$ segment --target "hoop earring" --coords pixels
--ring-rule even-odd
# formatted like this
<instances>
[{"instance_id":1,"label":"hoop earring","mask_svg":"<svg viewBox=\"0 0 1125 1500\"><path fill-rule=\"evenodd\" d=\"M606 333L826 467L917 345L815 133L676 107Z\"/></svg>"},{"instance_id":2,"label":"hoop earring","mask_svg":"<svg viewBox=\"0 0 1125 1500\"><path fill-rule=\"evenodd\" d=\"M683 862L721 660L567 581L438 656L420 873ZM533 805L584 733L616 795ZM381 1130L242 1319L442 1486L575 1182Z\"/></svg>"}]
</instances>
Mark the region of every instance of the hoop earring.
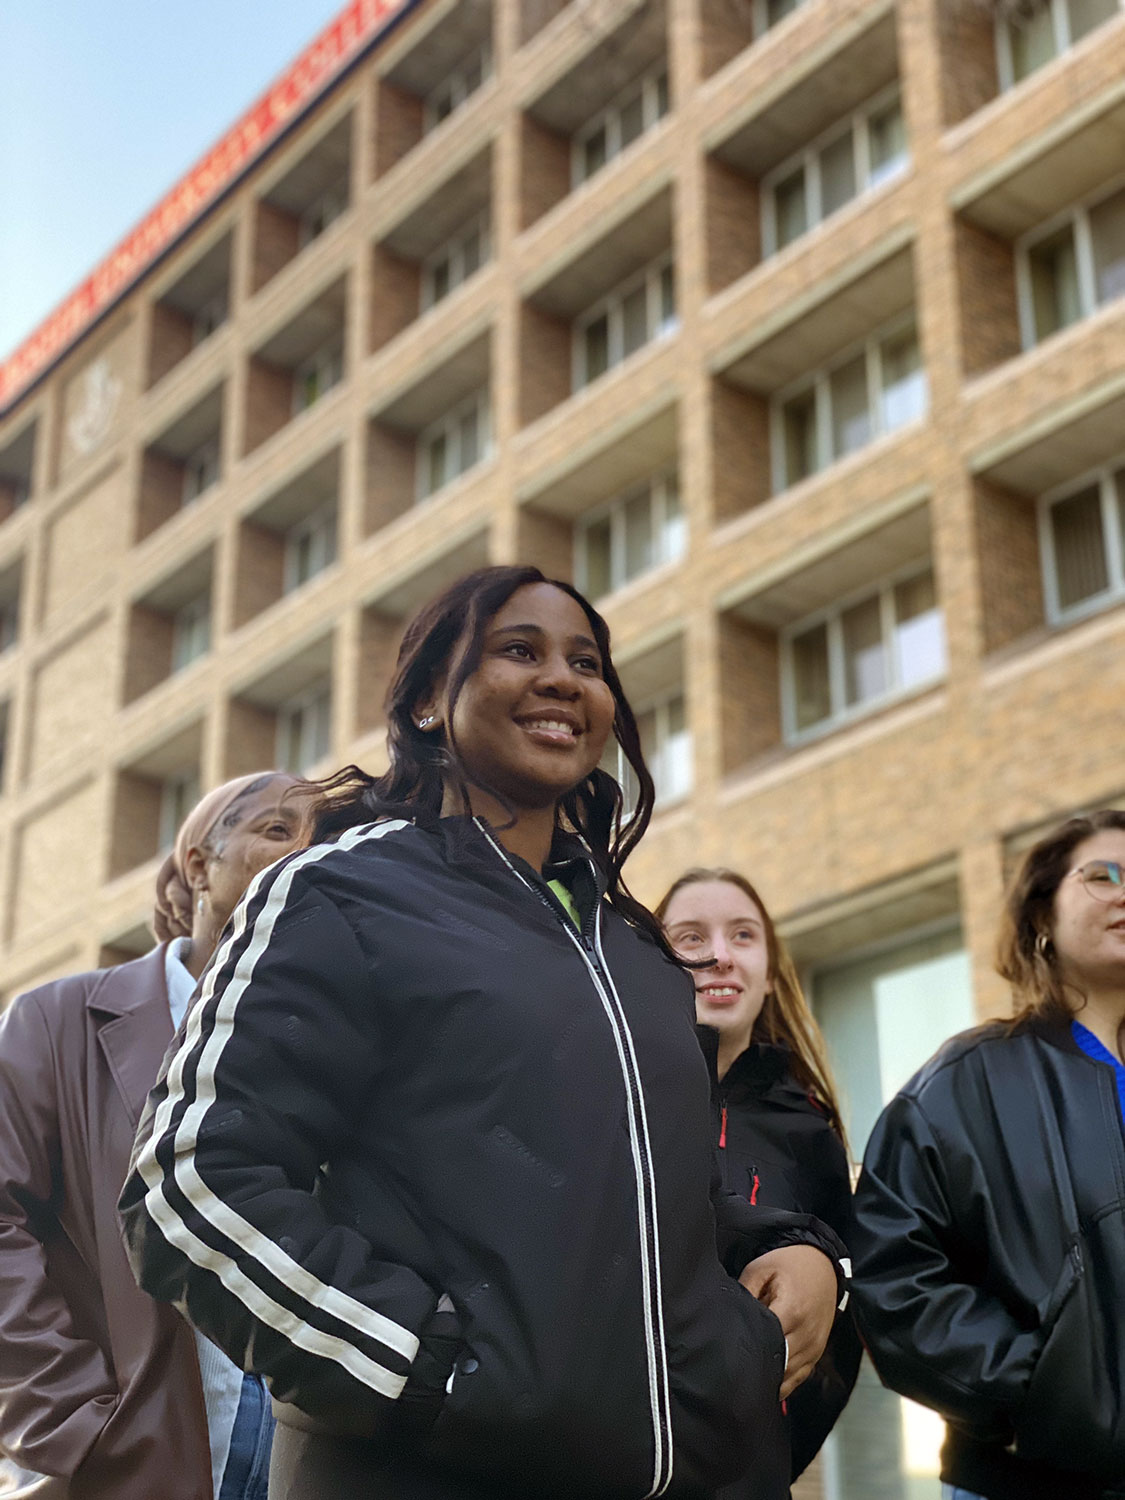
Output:
<instances>
[{"instance_id":1,"label":"hoop earring","mask_svg":"<svg viewBox=\"0 0 1125 1500\"><path fill-rule=\"evenodd\" d=\"M1035 940L1034 948L1037 955L1045 961L1048 961L1049 957L1050 940L1046 933L1040 931Z\"/></svg>"}]
</instances>

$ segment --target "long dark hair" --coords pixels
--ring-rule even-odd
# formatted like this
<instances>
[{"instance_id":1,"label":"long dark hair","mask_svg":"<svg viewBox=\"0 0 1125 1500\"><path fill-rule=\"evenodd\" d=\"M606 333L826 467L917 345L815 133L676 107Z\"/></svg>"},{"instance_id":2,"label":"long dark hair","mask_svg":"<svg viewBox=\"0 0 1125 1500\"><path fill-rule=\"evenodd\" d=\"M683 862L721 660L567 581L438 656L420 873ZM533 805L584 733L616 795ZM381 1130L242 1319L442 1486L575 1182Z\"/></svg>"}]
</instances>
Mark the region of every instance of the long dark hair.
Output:
<instances>
[{"instance_id":1,"label":"long dark hair","mask_svg":"<svg viewBox=\"0 0 1125 1500\"><path fill-rule=\"evenodd\" d=\"M1064 983L1051 935L1057 889L1068 872L1071 855L1080 843L1105 830L1125 831L1125 810L1105 809L1069 818L1030 848L1009 888L1000 927L996 965L998 973L1012 984L1016 1009L1013 1022L1017 1026L1035 1015L1054 1022L1069 1022L1083 997Z\"/></svg>"},{"instance_id":2,"label":"long dark hair","mask_svg":"<svg viewBox=\"0 0 1125 1500\"><path fill-rule=\"evenodd\" d=\"M421 732L413 716L443 673L447 673L448 717L450 721L460 692L480 663L487 624L519 588L546 583L574 598L587 617L602 659L602 675L616 702L613 733L636 779L638 794L632 813L625 815L622 790L615 778L599 767L561 798L555 815L559 826L580 834L604 877L608 902L673 958L657 920L629 891L622 877L623 865L649 825L654 801L654 783L645 762L635 719L612 661L609 629L603 618L570 583L546 577L538 568L518 565L482 568L461 578L417 612L406 629L385 703L390 769L374 778L353 765L320 783L321 805L315 824L314 841L330 840L349 827L389 817L405 817L424 824L439 818L447 786L457 790L465 807L469 805L468 779L449 723L443 737ZM506 801L494 789L484 788L504 806Z\"/></svg>"},{"instance_id":3,"label":"long dark hair","mask_svg":"<svg viewBox=\"0 0 1125 1500\"><path fill-rule=\"evenodd\" d=\"M768 960L769 989L752 1031L752 1041L786 1045L790 1052L790 1073L823 1110L846 1149L847 1145L845 1129L824 1039L803 991L795 965L760 894L746 876L725 867L708 868L696 867L686 871L675 880L655 909L655 916L663 923L672 900L680 890L698 883L724 882L734 886L749 898L762 917ZM704 960L691 963L690 968L705 968Z\"/></svg>"}]
</instances>

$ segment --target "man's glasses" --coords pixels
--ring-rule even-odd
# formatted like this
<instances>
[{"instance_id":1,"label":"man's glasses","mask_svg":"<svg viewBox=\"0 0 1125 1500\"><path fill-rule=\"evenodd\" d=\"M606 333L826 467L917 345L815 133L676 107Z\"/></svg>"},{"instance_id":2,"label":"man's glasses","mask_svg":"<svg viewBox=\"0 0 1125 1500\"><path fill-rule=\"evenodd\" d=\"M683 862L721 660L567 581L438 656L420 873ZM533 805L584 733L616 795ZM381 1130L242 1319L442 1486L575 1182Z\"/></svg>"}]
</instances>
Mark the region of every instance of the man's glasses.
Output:
<instances>
[{"instance_id":1,"label":"man's glasses","mask_svg":"<svg viewBox=\"0 0 1125 1500\"><path fill-rule=\"evenodd\" d=\"M1107 903L1119 899L1125 889L1125 868L1120 863L1109 861L1091 861L1071 872L1079 879L1088 893L1096 899Z\"/></svg>"}]
</instances>

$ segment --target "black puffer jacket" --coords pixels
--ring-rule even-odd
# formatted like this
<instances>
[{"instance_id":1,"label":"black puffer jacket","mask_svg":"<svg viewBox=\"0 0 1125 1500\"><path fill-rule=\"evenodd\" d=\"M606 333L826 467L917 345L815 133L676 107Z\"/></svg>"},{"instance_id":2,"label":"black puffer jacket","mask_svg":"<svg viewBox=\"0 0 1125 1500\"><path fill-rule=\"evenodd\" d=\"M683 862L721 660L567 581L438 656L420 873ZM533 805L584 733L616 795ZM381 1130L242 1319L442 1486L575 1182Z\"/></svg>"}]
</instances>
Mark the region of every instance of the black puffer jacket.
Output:
<instances>
[{"instance_id":1,"label":"black puffer jacket","mask_svg":"<svg viewBox=\"0 0 1125 1500\"><path fill-rule=\"evenodd\" d=\"M947 1043L887 1107L871 1138L857 1190L854 1299L861 1331L886 1385L941 1412L949 1425L942 1466L945 1480L995 1500L1084 1500L1125 1493L1125 1140L1113 1071L1080 1052L1067 1028L1034 1021L1013 1034L1002 1023L981 1027Z\"/></svg>"},{"instance_id":2,"label":"black puffer jacket","mask_svg":"<svg viewBox=\"0 0 1125 1500\"><path fill-rule=\"evenodd\" d=\"M779 1325L733 1278L749 1258L782 1242L837 1247L830 1231L808 1219L758 1211L712 1184L708 1073L693 1031L691 983L601 900L591 864L574 849L558 851L583 918L581 937L543 880L464 818L428 828L399 823L374 824L294 856L260 875L239 907L151 1101L122 1205L132 1262L149 1293L175 1302L232 1357L266 1376L275 1396L333 1430L408 1445L424 1460L531 1494L615 1500L704 1495L751 1464L761 1434L774 1426L784 1347Z\"/></svg>"},{"instance_id":3,"label":"black puffer jacket","mask_svg":"<svg viewBox=\"0 0 1125 1500\"><path fill-rule=\"evenodd\" d=\"M757 1205L815 1215L831 1227L846 1245L851 1241L853 1210L849 1165L844 1147L825 1114L792 1077L789 1050L783 1047L754 1043L733 1062L718 1087L720 1167L724 1186ZM862 1348L850 1314L839 1315L828 1345L814 1372L787 1401L793 1479L802 1473L815 1456L847 1402L857 1377ZM751 1495L749 1480L742 1488Z\"/></svg>"}]
</instances>

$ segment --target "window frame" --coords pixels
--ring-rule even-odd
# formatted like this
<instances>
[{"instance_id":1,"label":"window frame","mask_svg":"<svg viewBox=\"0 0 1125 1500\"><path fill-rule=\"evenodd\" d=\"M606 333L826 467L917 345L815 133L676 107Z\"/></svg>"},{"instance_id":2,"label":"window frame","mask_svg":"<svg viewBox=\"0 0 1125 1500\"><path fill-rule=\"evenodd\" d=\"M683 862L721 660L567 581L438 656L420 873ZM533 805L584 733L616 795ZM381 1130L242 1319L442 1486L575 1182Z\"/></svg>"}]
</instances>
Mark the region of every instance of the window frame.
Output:
<instances>
[{"instance_id":1,"label":"window frame","mask_svg":"<svg viewBox=\"0 0 1125 1500\"><path fill-rule=\"evenodd\" d=\"M673 252L670 248L618 283L581 313L574 321L572 341L572 395L585 390L651 345L676 333L679 328L678 302ZM625 300L642 284L646 290L646 325L649 331L643 343L628 354L624 354L623 311ZM585 338L587 330L604 315L607 319L607 364L603 371L589 378L585 377L586 357ZM670 321L663 322L662 276L666 269L672 269L674 309Z\"/></svg>"},{"instance_id":2,"label":"window frame","mask_svg":"<svg viewBox=\"0 0 1125 1500\"><path fill-rule=\"evenodd\" d=\"M204 301L196 310L192 316L192 349L198 348L227 322L230 316L230 306L229 289L225 287Z\"/></svg>"},{"instance_id":3,"label":"window frame","mask_svg":"<svg viewBox=\"0 0 1125 1500\"><path fill-rule=\"evenodd\" d=\"M870 119L897 100L905 122L901 82L896 79L859 104L848 114L839 118L818 135L763 176L761 183L761 228L764 259L789 250L849 206L897 181L910 170L911 158L908 137L906 154L894 168L877 182L871 182ZM856 191L847 201L826 215L821 210L820 156L824 149L849 132L852 136ZM776 199L776 187L799 168L804 168L807 229L783 247L779 244ZM816 215L810 211L815 203Z\"/></svg>"},{"instance_id":4,"label":"window frame","mask_svg":"<svg viewBox=\"0 0 1125 1500\"><path fill-rule=\"evenodd\" d=\"M175 675L187 669L210 652L212 647L212 591L209 587L176 609L172 615L171 667L169 675ZM185 655L186 648L190 647L199 629L202 629L202 647Z\"/></svg>"},{"instance_id":5,"label":"window frame","mask_svg":"<svg viewBox=\"0 0 1125 1500\"><path fill-rule=\"evenodd\" d=\"M573 545L574 573L579 589L590 598L606 598L621 589L681 560L687 549L687 522L683 511L677 464L671 463L653 472L645 479L622 490L578 517L575 524ZM630 576L626 574L624 561L626 550L625 521L627 507L647 491L649 497L653 536L658 538L658 557L650 567ZM586 541L588 531L607 519L610 523L610 589L603 595L590 595L589 562ZM672 527L670 517L679 520L684 542L678 549L667 544ZM673 495L675 499L671 512L669 502Z\"/></svg>"},{"instance_id":6,"label":"window frame","mask_svg":"<svg viewBox=\"0 0 1125 1500\"><path fill-rule=\"evenodd\" d=\"M183 476L181 484L181 509L185 509L199 500L218 484L222 477L221 435L216 434L193 449L183 460ZM204 476L204 481L198 485L189 484L192 474L198 472ZM207 473L213 473L213 477L206 478Z\"/></svg>"},{"instance_id":7,"label":"window frame","mask_svg":"<svg viewBox=\"0 0 1125 1500\"><path fill-rule=\"evenodd\" d=\"M872 330L865 338L846 347L827 364L779 389L770 400L771 483L773 496L779 495L822 474L834 465L858 454L882 439L899 433L927 419L929 411L929 378L918 329L916 309L912 308ZM925 386L925 405L919 416L894 426L885 425L881 407L883 365L882 346L910 327L914 328L919 355L919 367ZM871 434L867 442L848 452L835 455L832 449L832 421L830 383L833 375L863 353L865 359L868 411ZM809 473L790 480L787 475L785 408L797 397L810 391L814 394L814 415L818 463Z\"/></svg>"},{"instance_id":8,"label":"window frame","mask_svg":"<svg viewBox=\"0 0 1125 1500\"><path fill-rule=\"evenodd\" d=\"M594 179L621 155L642 140L662 120L673 112L668 64L665 57L637 75L600 110L582 125L571 139L571 190L575 191ZM624 108L640 92L643 123L640 134L626 145L621 144L621 118ZM584 172L586 144L604 127L606 131L606 156L601 165L589 174ZM667 107L661 112L660 83L663 78Z\"/></svg>"},{"instance_id":9,"label":"window frame","mask_svg":"<svg viewBox=\"0 0 1125 1500\"><path fill-rule=\"evenodd\" d=\"M1062 628L1111 608L1125 600L1125 532L1115 490L1116 476L1122 475L1122 489L1125 494L1125 452L1105 463L1044 493L1036 501L1046 620L1050 628ZM1058 568L1050 515L1053 508L1095 484L1098 484L1107 572L1110 581L1106 589L1068 607L1061 607L1058 596Z\"/></svg>"},{"instance_id":10,"label":"window frame","mask_svg":"<svg viewBox=\"0 0 1125 1500\"><path fill-rule=\"evenodd\" d=\"M784 627L779 633L782 740L787 747L798 747L899 702L929 691L948 678L948 643L945 633L945 611L938 588L932 553L882 575ZM905 685L899 681L893 650L894 634L894 589L927 573L933 573L936 608L941 618L945 663L942 671L927 679ZM846 669L841 618L850 609L875 597L879 600L881 643L890 686L883 692L849 706L846 702ZM794 640L823 624L827 626L831 710L827 717L798 729Z\"/></svg>"},{"instance_id":11,"label":"window frame","mask_svg":"<svg viewBox=\"0 0 1125 1500\"><path fill-rule=\"evenodd\" d=\"M1122 300L1125 292L1101 302L1097 298L1093 237L1090 214L1125 189L1125 173L1101 185L1092 193L1070 205L1023 235L1015 243L1015 252L1018 314L1022 351L1028 352L1084 322L1104 308ZM1036 334L1031 258L1036 246L1069 224L1073 226L1080 314L1074 321L1040 338Z\"/></svg>"},{"instance_id":12,"label":"window frame","mask_svg":"<svg viewBox=\"0 0 1125 1500\"><path fill-rule=\"evenodd\" d=\"M201 795L201 778L199 768L195 767L166 777L161 781L160 800L158 812L158 855L165 855L173 848L179 828L187 814L198 801Z\"/></svg>"},{"instance_id":13,"label":"window frame","mask_svg":"<svg viewBox=\"0 0 1125 1500\"><path fill-rule=\"evenodd\" d=\"M323 236L347 211L350 205L350 197L348 176L344 174L330 183L303 209L298 217L298 250L303 251ZM314 216L322 209L329 211L318 229L314 224Z\"/></svg>"},{"instance_id":14,"label":"window frame","mask_svg":"<svg viewBox=\"0 0 1125 1500\"><path fill-rule=\"evenodd\" d=\"M275 753L278 767L297 775L302 775L323 760L331 753L334 741L333 724L333 685L330 675L318 679L300 692L289 697L278 704L276 710ZM326 704L326 716L324 722L327 729L326 743L323 751L300 766L290 766L284 751L290 727L294 719L323 700ZM302 729L301 738L305 735Z\"/></svg>"},{"instance_id":15,"label":"window frame","mask_svg":"<svg viewBox=\"0 0 1125 1500\"><path fill-rule=\"evenodd\" d=\"M998 12L995 19L995 44L999 90L1002 94L1022 85L1099 30L1101 25L1109 24L1108 20L1099 24L1084 36L1075 40L1071 34L1071 21L1067 0L1048 0L1052 21L1052 32L1055 50L1050 59L1021 78L1015 77L1010 28L1011 22ZM1119 10L1125 9L1124 0L1117 0Z\"/></svg>"},{"instance_id":16,"label":"window frame","mask_svg":"<svg viewBox=\"0 0 1125 1500\"><path fill-rule=\"evenodd\" d=\"M454 115L475 93L479 92L492 75L493 62L491 42L487 38L463 56L423 97L423 138L429 135ZM452 100L450 110L444 115L438 115L437 96L448 87ZM466 86L466 77L478 59L480 64L480 82L470 88Z\"/></svg>"},{"instance_id":17,"label":"window frame","mask_svg":"<svg viewBox=\"0 0 1125 1500\"><path fill-rule=\"evenodd\" d=\"M342 332L327 340L293 368L292 379L293 385L292 414L295 418L314 408L334 389L344 380L344 338ZM321 383L315 397L307 402L302 398L305 381L314 373L321 375ZM333 377L324 383L325 373Z\"/></svg>"},{"instance_id":18,"label":"window frame","mask_svg":"<svg viewBox=\"0 0 1125 1500\"><path fill-rule=\"evenodd\" d=\"M492 448L492 427L489 385L485 384L471 393L419 431L415 445L415 503L421 503L440 493L491 456ZM458 452L458 465L439 485L431 489L426 486L430 467L428 460L430 445L440 436L444 436L448 445L452 437L455 441ZM460 425L465 415L474 408L477 412L478 426L478 455L476 460L468 466L460 466Z\"/></svg>"},{"instance_id":19,"label":"window frame","mask_svg":"<svg viewBox=\"0 0 1125 1500\"><path fill-rule=\"evenodd\" d=\"M283 586L283 598L310 584L338 560L338 502L334 499L327 502L292 524L284 533ZM324 560L306 579L297 578L296 549L303 537L313 537L319 535L329 539L324 549Z\"/></svg>"},{"instance_id":20,"label":"window frame","mask_svg":"<svg viewBox=\"0 0 1125 1500\"><path fill-rule=\"evenodd\" d=\"M649 770L654 782L654 812L686 800L693 794L695 787L694 741L688 709L688 698L685 685L680 682L647 697L633 705L634 716L638 723L643 714L656 713L658 726L662 721L665 727L663 736L657 731L660 752L663 757L668 738L667 724L672 703L682 700L684 720L688 743L690 761L687 786L683 790L672 792L661 792L656 768L649 762ZM615 769L613 773L622 789L624 801L624 816L631 816L636 804L630 797L631 768L625 758L621 745L614 740Z\"/></svg>"},{"instance_id":21,"label":"window frame","mask_svg":"<svg viewBox=\"0 0 1125 1500\"><path fill-rule=\"evenodd\" d=\"M420 310L423 314L444 302L481 270L491 259L490 213L486 207L462 223L439 247L424 258L421 266ZM480 258L475 269L466 273L464 267L465 243L474 231L479 236ZM434 295L433 281L436 268L447 259L450 266L449 288L440 298Z\"/></svg>"}]
</instances>

